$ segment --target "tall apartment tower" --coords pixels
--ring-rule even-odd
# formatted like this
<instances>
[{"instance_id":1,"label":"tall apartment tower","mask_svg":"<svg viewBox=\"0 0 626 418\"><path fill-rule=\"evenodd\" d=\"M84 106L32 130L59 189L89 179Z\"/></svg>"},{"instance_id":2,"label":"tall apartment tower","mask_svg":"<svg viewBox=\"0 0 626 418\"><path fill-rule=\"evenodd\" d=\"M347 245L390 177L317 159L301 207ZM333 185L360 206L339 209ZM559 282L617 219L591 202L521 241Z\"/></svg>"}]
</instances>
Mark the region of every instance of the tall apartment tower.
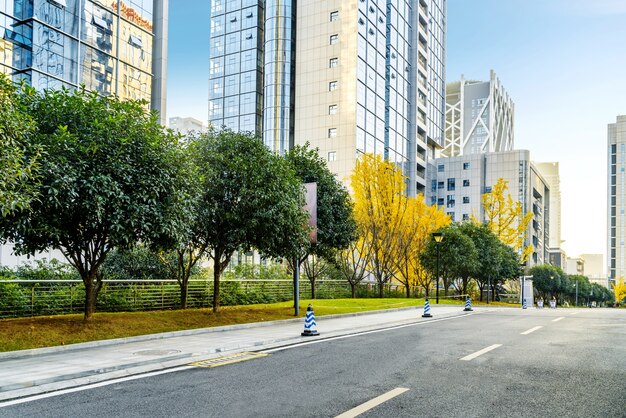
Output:
<instances>
[{"instance_id":1,"label":"tall apartment tower","mask_svg":"<svg viewBox=\"0 0 626 418\"><path fill-rule=\"evenodd\" d=\"M151 103L151 108L161 112L161 123L165 125L167 41L167 14L168 0L0 0L0 71L9 75L15 80L24 80L37 89L75 88L81 85L105 95L114 94L123 99L143 99Z\"/></svg>"},{"instance_id":2,"label":"tall apartment tower","mask_svg":"<svg viewBox=\"0 0 626 418\"><path fill-rule=\"evenodd\" d=\"M561 196L560 187L559 164L558 162L547 162L543 163L535 163L535 165L547 183L550 190L550 229L549 234L550 238L549 243L549 248L552 250L556 250L560 249L561 243Z\"/></svg>"},{"instance_id":3,"label":"tall apartment tower","mask_svg":"<svg viewBox=\"0 0 626 418\"><path fill-rule=\"evenodd\" d=\"M607 245L608 277L611 282L622 277L626 277L626 256L625 252L626 224L625 212L626 208L626 122L626 115L617 116L616 123L608 124L607 168L608 166L607 191L608 198L607 205Z\"/></svg>"},{"instance_id":4,"label":"tall apartment tower","mask_svg":"<svg viewBox=\"0 0 626 418\"><path fill-rule=\"evenodd\" d=\"M270 149L282 153L295 144L312 143L328 161L330 169L346 182L360 153L377 153L401 166L408 178L408 193L424 192L427 161L443 143L445 100L445 0L394 1L388 0L356 0L352 3L330 0L324 1L214 0L211 5L209 121L215 126L256 133Z\"/></svg>"},{"instance_id":5,"label":"tall apartment tower","mask_svg":"<svg viewBox=\"0 0 626 418\"><path fill-rule=\"evenodd\" d=\"M462 75L460 82L448 83L446 93L446 113L445 142L442 155L450 157L478 153L508 151L514 150L514 104L493 70L490 70L490 81L485 82L465 80Z\"/></svg>"}]
</instances>

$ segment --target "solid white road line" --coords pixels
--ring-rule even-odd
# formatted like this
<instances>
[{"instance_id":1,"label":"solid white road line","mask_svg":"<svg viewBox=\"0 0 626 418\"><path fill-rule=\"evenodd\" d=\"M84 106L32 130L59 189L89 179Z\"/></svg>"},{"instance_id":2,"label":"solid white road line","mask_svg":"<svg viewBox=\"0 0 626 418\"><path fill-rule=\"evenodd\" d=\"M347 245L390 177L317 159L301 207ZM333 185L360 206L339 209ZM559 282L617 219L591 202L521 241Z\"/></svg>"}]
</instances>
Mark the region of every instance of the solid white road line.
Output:
<instances>
[{"instance_id":1,"label":"solid white road line","mask_svg":"<svg viewBox=\"0 0 626 418\"><path fill-rule=\"evenodd\" d=\"M336 418L351 418L356 417L373 408L403 393L409 390L408 388L396 388L358 406L337 416Z\"/></svg>"},{"instance_id":2,"label":"solid white road line","mask_svg":"<svg viewBox=\"0 0 626 418\"><path fill-rule=\"evenodd\" d=\"M55 391L26 397L8 401L0 402L0 408L52 397L91 389L110 385L127 381L135 380L158 375L196 368L192 366L181 366L173 368L126 377L114 379L96 383L65 389Z\"/></svg>"},{"instance_id":3,"label":"solid white road line","mask_svg":"<svg viewBox=\"0 0 626 418\"><path fill-rule=\"evenodd\" d=\"M353 334L344 335L326 338L300 343L259 351L261 353L265 353L270 354L275 352L299 347L314 344L322 343L337 340L382 332L414 326L420 325L424 325L432 323L460 318L472 315L471 314L457 316L430 320L388 327L369 331L357 332Z\"/></svg>"},{"instance_id":4,"label":"solid white road line","mask_svg":"<svg viewBox=\"0 0 626 418\"><path fill-rule=\"evenodd\" d=\"M557 322L565 318L566 317L560 317L553 319L552 322Z\"/></svg>"},{"instance_id":5,"label":"solid white road line","mask_svg":"<svg viewBox=\"0 0 626 418\"><path fill-rule=\"evenodd\" d=\"M537 326L521 333L521 335L527 335L537 330L542 328L544 326Z\"/></svg>"},{"instance_id":6,"label":"solid white road line","mask_svg":"<svg viewBox=\"0 0 626 418\"><path fill-rule=\"evenodd\" d=\"M503 345L501 344L495 344L490 346L462 358L459 360L468 361L469 361L479 356L497 348Z\"/></svg>"}]
</instances>

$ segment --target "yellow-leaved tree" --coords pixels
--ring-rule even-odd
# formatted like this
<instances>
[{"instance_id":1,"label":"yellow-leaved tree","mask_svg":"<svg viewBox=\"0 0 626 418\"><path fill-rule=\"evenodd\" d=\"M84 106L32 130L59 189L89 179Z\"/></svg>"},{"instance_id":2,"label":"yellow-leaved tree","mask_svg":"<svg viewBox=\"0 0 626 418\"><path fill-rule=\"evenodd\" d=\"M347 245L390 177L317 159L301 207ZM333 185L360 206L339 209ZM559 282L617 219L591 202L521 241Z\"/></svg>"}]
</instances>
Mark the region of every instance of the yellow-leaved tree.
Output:
<instances>
[{"instance_id":1,"label":"yellow-leaved tree","mask_svg":"<svg viewBox=\"0 0 626 418\"><path fill-rule=\"evenodd\" d=\"M482 201L485 217L488 227L504 244L508 245L517 251L521 251L520 261L525 262L533 251L533 245L524 246L524 239L529 224L533 217L532 212L524 214L522 203L518 201L514 201L510 193L507 193L508 189L508 182L500 177L489 193L483 194Z\"/></svg>"},{"instance_id":2,"label":"yellow-leaved tree","mask_svg":"<svg viewBox=\"0 0 626 418\"><path fill-rule=\"evenodd\" d=\"M616 283L613 290L614 290L615 300L616 303L621 303L624 298L626 298L626 283L624 283L624 278L620 276L619 282Z\"/></svg>"},{"instance_id":3,"label":"yellow-leaved tree","mask_svg":"<svg viewBox=\"0 0 626 418\"><path fill-rule=\"evenodd\" d=\"M431 235L435 231L450 224L450 217L436 206L429 206L424 201L423 195L419 195L414 198L409 198L407 204L407 210L398 233L399 245L399 253L395 260L397 271L396 280L403 284L406 290L406 296L410 298L410 288L416 286L423 287L428 297L430 287L433 278L428 274L419 261L419 255L423 250Z\"/></svg>"},{"instance_id":4,"label":"yellow-leaved tree","mask_svg":"<svg viewBox=\"0 0 626 418\"><path fill-rule=\"evenodd\" d=\"M351 184L354 196L354 214L365 248L369 255L368 269L374 276L378 285L379 297L383 297L383 288L397 273L397 266L395 260L398 256L400 245L399 233L401 229L408 209L407 198L404 193L405 189L405 179L400 169L392 163L384 160L380 155L364 154L359 159L351 176Z\"/></svg>"}]
</instances>

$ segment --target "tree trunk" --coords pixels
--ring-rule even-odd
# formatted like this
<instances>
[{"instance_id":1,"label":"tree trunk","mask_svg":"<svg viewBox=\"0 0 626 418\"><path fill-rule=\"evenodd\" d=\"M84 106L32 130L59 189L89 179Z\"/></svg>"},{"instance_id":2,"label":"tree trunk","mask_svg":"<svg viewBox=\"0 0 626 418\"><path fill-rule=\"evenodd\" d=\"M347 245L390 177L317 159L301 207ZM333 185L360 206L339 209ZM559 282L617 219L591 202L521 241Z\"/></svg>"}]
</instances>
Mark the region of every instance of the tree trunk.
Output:
<instances>
[{"instance_id":1,"label":"tree trunk","mask_svg":"<svg viewBox=\"0 0 626 418\"><path fill-rule=\"evenodd\" d=\"M407 282L406 289L406 297L409 298L410 298L410 287Z\"/></svg>"},{"instance_id":2,"label":"tree trunk","mask_svg":"<svg viewBox=\"0 0 626 418\"><path fill-rule=\"evenodd\" d=\"M384 296L384 283L380 281L378 282L379 298L381 298L381 300Z\"/></svg>"},{"instance_id":3,"label":"tree trunk","mask_svg":"<svg viewBox=\"0 0 626 418\"><path fill-rule=\"evenodd\" d=\"M180 285L180 308L182 309L186 309L187 307L188 293L188 276L187 278L183 278L183 280L181 284Z\"/></svg>"},{"instance_id":4,"label":"tree trunk","mask_svg":"<svg viewBox=\"0 0 626 418\"><path fill-rule=\"evenodd\" d=\"M219 311L220 301L220 289L219 284L220 286L221 267L219 259L216 257L214 260L214 273L213 296L213 312L216 313Z\"/></svg>"},{"instance_id":5,"label":"tree trunk","mask_svg":"<svg viewBox=\"0 0 626 418\"><path fill-rule=\"evenodd\" d=\"M87 277L82 279L85 286L85 295L84 316L84 320L87 321L91 320L96 310L96 306L97 298L102 283L98 280L95 273L88 273Z\"/></svg>"},{"instance_id":6,"label":"tree trunk","mask_svg":"<svg viewBox=\"0 0 626 418\"><path fill-rule=\"evenodd\" d=\"M315 291L315 280L310 280L311 286L311 298L314 299L316 298Z\"/></svg>"},{"instance_id":7,"label":"tree trunk","mask_svg":"<svg viewBox=\"0 0 626 418\"><path fill-rule=\"evenodd\" d=\"M353 299L356 298L356 284L350 283L351 287L352 297Z\"/></svg>"},{"instance_id":8,"label":"tree trunk","mask_svg":"<svg viewBox=\"0 0 626 418\"><path fill-rule=\"evenodd\" d=\"M468 278L463 278L462 281L462 293L463 295L467 295Z\"/></svg>"}]
</instances>

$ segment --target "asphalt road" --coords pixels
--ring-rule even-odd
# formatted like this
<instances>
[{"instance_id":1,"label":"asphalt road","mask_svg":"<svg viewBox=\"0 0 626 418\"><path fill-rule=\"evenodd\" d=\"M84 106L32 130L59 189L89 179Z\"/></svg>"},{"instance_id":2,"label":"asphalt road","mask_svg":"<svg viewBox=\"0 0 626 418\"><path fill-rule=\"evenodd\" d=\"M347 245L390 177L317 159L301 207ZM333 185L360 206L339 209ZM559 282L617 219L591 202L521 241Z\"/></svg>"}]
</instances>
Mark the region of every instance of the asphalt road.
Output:
<instances>
[{"instance_id":1,"label":"asphalt road","mask_svg":"<svg viewBox=\"0 0 626 418\"><path fill-rule=\"evenodd\" d=\"M539 310L503 309L491 312L431 322L329 341L298 346L271 352L267 356L212 368L195 367L175 372L121 382L1 408L0 417L335 417L387 393L387 398L363 413L362 417L571 417L626 417L626 310L604 309L575 309Z\"/></svg>"}]
</instances>

